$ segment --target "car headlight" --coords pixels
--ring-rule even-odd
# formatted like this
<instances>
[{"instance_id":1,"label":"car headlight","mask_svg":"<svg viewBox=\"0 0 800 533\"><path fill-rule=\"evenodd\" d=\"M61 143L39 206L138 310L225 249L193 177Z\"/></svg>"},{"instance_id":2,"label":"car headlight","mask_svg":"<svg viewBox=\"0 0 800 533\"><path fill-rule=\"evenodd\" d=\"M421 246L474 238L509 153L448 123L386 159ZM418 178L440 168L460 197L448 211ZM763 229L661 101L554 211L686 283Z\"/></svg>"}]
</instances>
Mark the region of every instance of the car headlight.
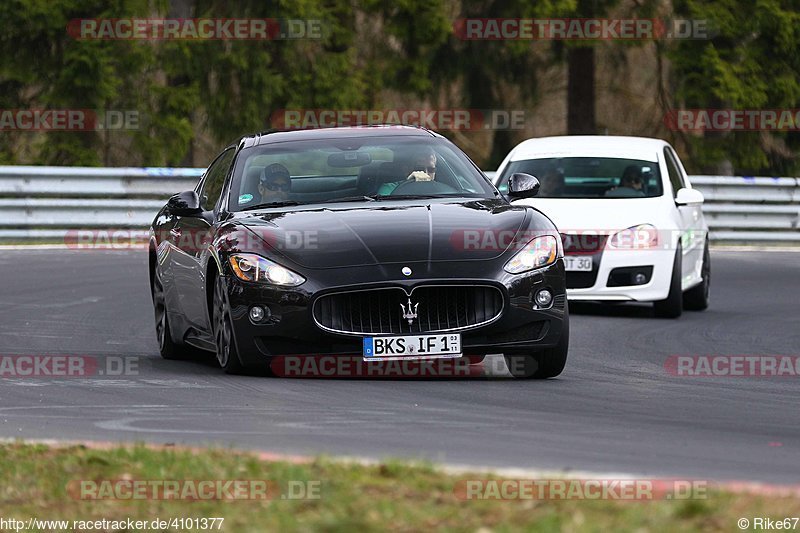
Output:
<instances>
[{"instance_id":1,"label":"car headlight","mask_svg":"<svg viewBox=\"0 0 800 533\"><path fill-rule=\"evenodd\" d=\"M256 254L242 253L236 253L229 256L229 262L235 275L241 280L251 282L259 282L282 286L287 286L291 287L298 286L305 282L305 278L282 266L276 263Z\"/></svg>"},{"instance_id":2,"label":"car headlight","mask_svg":"<svg viewBox=\"0 0 800 533\"><path fill-rule=\"evenodd\" d=\"M504 268L508 273L517 274L544 267L553 264L558 258L563 256L559 239L551 235L544 235L533 239L507 262Z\"/></svg>"},{"instance_id":3,"label":"car headlight","mask_svg":"<svg viewBox=\"0 0 800 533\"><path fill-rule=\"evenodd\" d=\"M626 229L613 234L609 241L609 246L620 249L644 249L656 247L659 243L658 232L657 228L651 224L641 224Z\"/></svg>"}]
</instances>

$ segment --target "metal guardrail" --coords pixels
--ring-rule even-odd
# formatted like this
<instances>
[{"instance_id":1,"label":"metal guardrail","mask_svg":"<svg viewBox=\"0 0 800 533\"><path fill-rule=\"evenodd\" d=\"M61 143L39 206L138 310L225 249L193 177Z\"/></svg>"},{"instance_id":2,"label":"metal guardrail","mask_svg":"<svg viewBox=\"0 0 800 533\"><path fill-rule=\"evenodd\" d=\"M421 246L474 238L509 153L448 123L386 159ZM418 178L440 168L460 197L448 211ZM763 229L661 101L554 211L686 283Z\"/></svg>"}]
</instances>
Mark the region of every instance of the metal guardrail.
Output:
<instances>
[{"instance_id":1,"label":"metal guardrail","mask_svg":"<svg viewBox=\"0 0 800 533\"><path fill-rule=\"evenodd\" d=\"M144 168L132 167L110 168L21 166L0 166L0 242L61 241L74 229L140 229L148 226L168 196L177 192L193 188L205 169L199 168Z\"/></svg>"},{"instance_id":2,"label":"metal guardrail","mask_svg":"<svg viewBox=\"0 0 800 533\"><path fill-rule=\"evenodd\" d=\"M140 230L148 225L168 196L176 192L193 188L205 169L191 168L99 168L75 167L0 166L0 242L60 241L74 229L119 229ZM762 243L771 242L800 243L800 178L786 177L774 178L758 177L690 176L690 182L705 195L704 211L710 227L712 241Z\"/></svg>"},{"instance_id":3,"label":"metal guardrail","mask_svg":"<svg viewBox=\"0 0 800 533\"><path fill-rule=\"evenodd\" d=\"M703 209L710 231L710 238L717 242L733 241L753 243L776 242L789 242L800 243L800 178L788 177L774 177L689 176L693 186L704 194L706 200Z\"/></svg>"},{"instance_id":4,"label":"metal guardrail","mask_svg":"<svg viewBox=\"0 0 800 533\"><path fill-rule=\"evenodd\" d=\"M0 166L0 197L32 197L75 196L83 198L109 197L162 198L187 188L192 188L205 169L193 168L144 168L130 167L108 168L78 167L8 166Z\"/></svg>"}]
</instances>

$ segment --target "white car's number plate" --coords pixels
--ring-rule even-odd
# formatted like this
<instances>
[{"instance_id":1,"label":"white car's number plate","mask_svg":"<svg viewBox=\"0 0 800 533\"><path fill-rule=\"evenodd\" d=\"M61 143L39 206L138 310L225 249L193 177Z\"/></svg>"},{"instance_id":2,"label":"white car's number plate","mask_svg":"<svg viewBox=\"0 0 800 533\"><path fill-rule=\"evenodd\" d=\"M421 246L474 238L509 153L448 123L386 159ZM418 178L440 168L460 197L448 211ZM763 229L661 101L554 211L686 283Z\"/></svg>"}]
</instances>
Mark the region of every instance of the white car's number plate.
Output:
<instances>
[{"instance_id":1,"label":"white car's number plate","mask_svg":"<svg viewBox=\"0 0 800 533\"><path fill-rule=\"evenodd\" d=\"M564 256L565 268L566 271L591 271L593 267L593 258L590 256Z\"/></svg>"},{"instance_id":2,"label":"white car's number plate","mask_svg":"<svg viewBox=\"0 0 800 533\"><path fill-rule=\"evenodd\" d=\"M435 335L386 336L376 337L364 337L363 342L363 360L390 359L428 359L461 357L461 334L440 334Z\"/></svg>"}]
</instances>

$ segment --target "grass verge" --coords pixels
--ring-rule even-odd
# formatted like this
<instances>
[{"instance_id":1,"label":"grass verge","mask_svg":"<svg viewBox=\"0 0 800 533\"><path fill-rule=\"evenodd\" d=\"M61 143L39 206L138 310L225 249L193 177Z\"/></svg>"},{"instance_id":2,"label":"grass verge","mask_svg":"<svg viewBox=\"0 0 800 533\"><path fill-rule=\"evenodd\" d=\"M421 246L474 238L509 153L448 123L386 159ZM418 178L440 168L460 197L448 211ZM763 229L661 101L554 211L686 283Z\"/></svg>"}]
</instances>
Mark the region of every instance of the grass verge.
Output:
<instances>
[{"instance_id":1,"label":"grass verge","mask_svg":"<svg viewBox=\"0 0 800 533\"><path fill-rule=\"evenodd\" d=\"M367 466L320 458L308 463L263 460L255 456L223 449L191 450L138 446L98 449L79 446L56 447L34 444L17 443L0 445L0 518L26 521L32 517L44 520L144 520L183 518L225 518L218 531L420 531L434 529L457 531L737 531L737 519L760 517L776 519L800 516L800 498L753 495L712 489L704 496L678 500L631 501L587 500L464 500L453 490L468 480L501 478L484 474L448 474L430 465L395 461ZM103 495L103 480L189 480L196 484L203 480L266 480L277 489L268 499L236 500L94 499L81 499L81 495ZM290 494L298 495L304 491L313 498L282 499ZM161 530L202 530L167 526ZM0 529L14 531L7 521ZM88 493L76 488L82 481ZM124 496L129 493L121 490L115 494Z\"/></svg>"}]
</instances>

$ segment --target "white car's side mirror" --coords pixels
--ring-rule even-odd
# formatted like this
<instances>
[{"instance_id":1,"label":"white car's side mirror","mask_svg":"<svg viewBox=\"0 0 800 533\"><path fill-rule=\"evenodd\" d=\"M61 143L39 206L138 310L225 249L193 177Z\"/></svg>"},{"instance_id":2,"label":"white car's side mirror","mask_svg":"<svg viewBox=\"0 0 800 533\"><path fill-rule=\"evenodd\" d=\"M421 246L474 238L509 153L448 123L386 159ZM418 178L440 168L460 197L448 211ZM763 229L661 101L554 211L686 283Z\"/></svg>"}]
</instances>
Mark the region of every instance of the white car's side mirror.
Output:
<instances>
[{"instance_id":1,"label":"white car's side mirror","mask_svg":"<svg viewBox=\"0 0 800 533\"><path fill-rule=\"evenodd\" d=\"M704 204L704 198L703 194L699 190L686 188L682 188L678 190L675 200L676 205L683 205Z\"/></svg>"}]
</instances>

